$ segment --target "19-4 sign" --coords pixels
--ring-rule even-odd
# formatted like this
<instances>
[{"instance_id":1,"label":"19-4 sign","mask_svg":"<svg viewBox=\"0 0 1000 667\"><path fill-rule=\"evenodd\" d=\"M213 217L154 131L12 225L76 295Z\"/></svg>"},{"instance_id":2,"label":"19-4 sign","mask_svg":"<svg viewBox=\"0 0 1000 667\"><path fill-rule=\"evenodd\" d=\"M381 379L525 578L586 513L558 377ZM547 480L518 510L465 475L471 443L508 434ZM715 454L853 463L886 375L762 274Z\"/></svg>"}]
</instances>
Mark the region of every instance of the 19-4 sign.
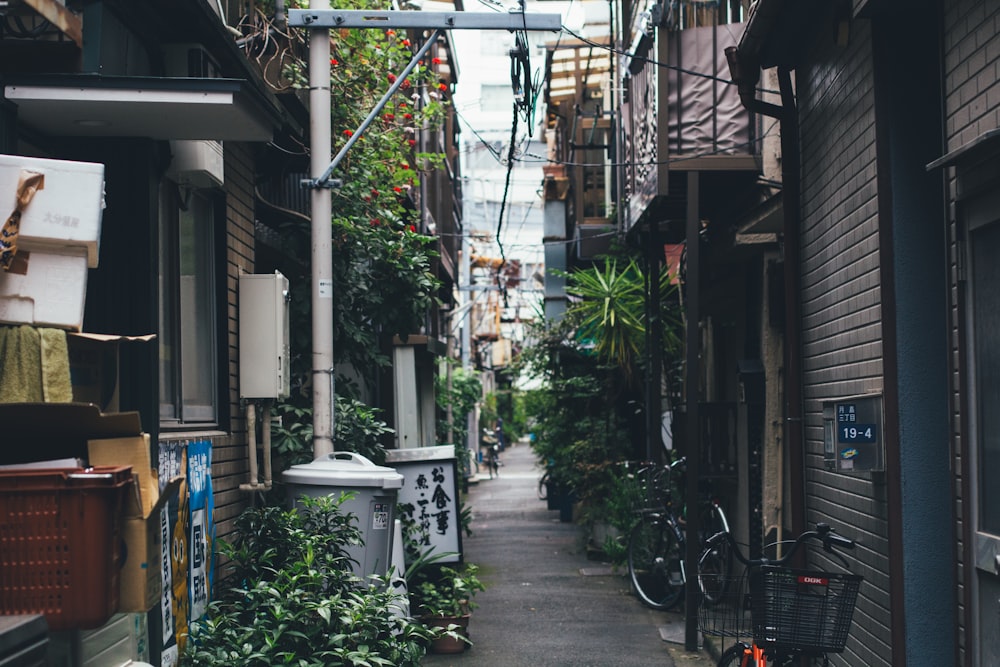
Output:
<instances>
[{"instance_id":1,"label":"19-4 sign","mask_svg":"<svg viewBox=\"0 0 1000 667\"><path fill-rule=\"evenodd\" d=\"M877 439L877 430L875 424L840 424L838 430L838 441L842 443L875 443Z\"/></svg>"}]
</instances>

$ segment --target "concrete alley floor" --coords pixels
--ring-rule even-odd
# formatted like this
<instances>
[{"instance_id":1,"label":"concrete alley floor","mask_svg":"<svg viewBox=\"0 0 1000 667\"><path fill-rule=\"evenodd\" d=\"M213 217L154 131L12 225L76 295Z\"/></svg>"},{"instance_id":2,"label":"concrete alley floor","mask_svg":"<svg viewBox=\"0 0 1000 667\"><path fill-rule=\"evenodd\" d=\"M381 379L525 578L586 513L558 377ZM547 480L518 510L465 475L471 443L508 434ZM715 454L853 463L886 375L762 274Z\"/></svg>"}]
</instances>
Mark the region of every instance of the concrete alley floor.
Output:
<instances>
[{"instance_id":1,"label":"concrete alley floor","mask_svg":"<svg viewBox=\"0 0 1000 667\"><path fill-rule=\"evenodd\" d=\"M545 502L536 498L539 475L530 446L522 443L503 451L499 478L484 478L471 486L467 501L472 511L472 536L462 536L465 560L478 564L487 590L477 595L469 632L474 645L460 655L427 655L422 664L427 667L604 667L654 665L665 667L709 667L715 664L704 650L692 653L684 650L684 615L648 609L630 591L625 567L618 572L603 563L588 560L579 525L559 522L559 512L547 510Z\"/></svg>"}]
</instances>

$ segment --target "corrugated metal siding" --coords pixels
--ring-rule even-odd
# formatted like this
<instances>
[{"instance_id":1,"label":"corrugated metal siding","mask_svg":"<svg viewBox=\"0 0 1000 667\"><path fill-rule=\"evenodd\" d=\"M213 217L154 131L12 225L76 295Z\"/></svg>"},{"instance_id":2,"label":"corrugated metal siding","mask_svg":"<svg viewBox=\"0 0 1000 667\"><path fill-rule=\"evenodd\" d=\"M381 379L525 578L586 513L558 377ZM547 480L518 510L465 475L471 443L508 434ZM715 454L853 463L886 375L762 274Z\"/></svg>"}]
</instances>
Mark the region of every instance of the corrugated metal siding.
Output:
<instances>
[{"instance_id":1,"label":"corrugated metal siding","mask_svg":"<svg viewBox=\"0 0 1000 667\"><path fill-rule=\"evenodd\" d=\"M883 391L882 341L878 252L873 81L869 30L866 21L852 23L850 44L844 49L822 40L797 74L802 156L802 287L805 462L806 466L807 522L828 521L859 541L857 572L865 576L846 653L833 658L833 664L876 666L891 664L888 562L887 511L884 487L864 478L826 472L823 459L822 401L836 398Z\"/></svg>"},{"instance_id":2,"label":"corrugated metal siding","mask_svg":"<svg viewBox=\"0 0 1000 667\"><path fill-rule=\"evenodd\" d=\"M944 3L944 37L945 127L947 150L952 151L990 130L1000 126L1000 81L996 75L1000 62L1000 3L962 0ZM955 476L957 526L955 530L958 563L959 601L958 620L959 664L972 665L971 642L965 622L966 605L972 592L964 589L966 558L970 557L964 539L967 513L965 492L968 486L962 478L966 441L962 428L961 395L967 383L960 365L959 350L962 332L961 317L958 307L960 290L956 260L958 255L955 244L958 234L955 220L949 220L950 264L950 291L951 365L953 469ZM950 198L954 198L954 183L950 183Z\"/></svg>"}]
</instances>

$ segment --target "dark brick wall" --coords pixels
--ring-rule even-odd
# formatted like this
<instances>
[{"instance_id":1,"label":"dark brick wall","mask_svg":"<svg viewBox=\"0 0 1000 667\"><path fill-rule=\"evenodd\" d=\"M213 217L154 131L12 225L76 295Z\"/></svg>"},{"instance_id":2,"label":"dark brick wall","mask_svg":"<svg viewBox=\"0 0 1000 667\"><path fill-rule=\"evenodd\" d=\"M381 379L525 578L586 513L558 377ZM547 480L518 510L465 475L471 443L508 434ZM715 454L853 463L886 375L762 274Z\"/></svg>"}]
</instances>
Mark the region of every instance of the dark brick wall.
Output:
<instances>
[{"instance_id":1,"label":"dark brick wall","mask_svg":"<svg viewBox=\"0 0 1000 667\"><path fill-rule=\"evenodd\" d=\"M1000 127L1000 13L1000 3L961 0L944 4L943 39L944 110L946 151L953 151L989 131ZM964 314L960 312L959 305L964 285L959 283L957 240L960 236L956 216L950 215L948 220L950 295L950 342L952 411L951 434L957 523L954 534L958 561L958 664L973 664L970 645L974 640L965 621L966 609L971 593L965 589L966 567L972 567L973 547L966 542L968 511L967 501L968 481L961 476L966 462L968 440L963 428L962 395L969 382L960 357ZM957 193L952 179L948 183L949 197L953 201Z\"/></svg>"},{"instance_id":2,"label":"dark brick wall","mask_svg":"<svg viewBox=\"0 0 1000 667\"><path fill-rule=\"evenodd\" d=\"M226 143L225 148L226 236L226 278L227 328L220 335L220 352L226 355L226 366L228 370L223 387L228 401L228 424L220 427L230 435L213 443L213 479L215 498L215 516L217 536L224 537L232 531L233 521L246 506L248 496L237 487L248 480L246 419L239 400L238 307L238 274L255 272L254 255L254 159L249 146L237 143Z\"/></svg>"},{"instance_id":3,"label":"dark brick wall","mask_svg":"<svg viewBox=\"0 0 1000 667\"><path fill-rule=\"evenodd\" d=\"M871 34L867 21L854 21L847 46L836 46L828 31L820 31L813 49L796 72L800 123L802 179L802 298L805 468L808 524L827 521L858 541L856 572L865 576L846 653L833 658L833 665L891 665L888 537L885 486L864 475L853 476L826 471L823 458L823 401L858 395L880 393L884 390L877 202L875 132ZM814 564L826 567L830 564L817 559Z\"/></svg>"}]
</instances>

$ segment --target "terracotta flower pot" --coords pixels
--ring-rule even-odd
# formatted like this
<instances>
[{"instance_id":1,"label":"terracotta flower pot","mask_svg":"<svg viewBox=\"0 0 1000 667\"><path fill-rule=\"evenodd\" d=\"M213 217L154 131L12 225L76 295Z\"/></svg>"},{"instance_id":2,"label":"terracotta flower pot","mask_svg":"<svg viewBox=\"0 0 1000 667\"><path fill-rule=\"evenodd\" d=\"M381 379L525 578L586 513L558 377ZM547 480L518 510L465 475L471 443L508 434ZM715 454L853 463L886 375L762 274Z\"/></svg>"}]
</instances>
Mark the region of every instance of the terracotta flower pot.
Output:
<instances>
[{"instance_id":1,"label":"terracotta flower pot","mask_svg":"<svg viewBox=\"0 0 1000 667\"><path fill-rule=\"evenodd\" d=\"M439 616L423 617L419 620L427 627L445 629L453 625L458 627L454 628L454 632L465 640L445 634L431 641L430 648L431 653L446 654L455 654L464 652L471 645L468 641L468 626L471 614L467 614L460 617L443 617Z\"/></svg>"}]
</instances>

